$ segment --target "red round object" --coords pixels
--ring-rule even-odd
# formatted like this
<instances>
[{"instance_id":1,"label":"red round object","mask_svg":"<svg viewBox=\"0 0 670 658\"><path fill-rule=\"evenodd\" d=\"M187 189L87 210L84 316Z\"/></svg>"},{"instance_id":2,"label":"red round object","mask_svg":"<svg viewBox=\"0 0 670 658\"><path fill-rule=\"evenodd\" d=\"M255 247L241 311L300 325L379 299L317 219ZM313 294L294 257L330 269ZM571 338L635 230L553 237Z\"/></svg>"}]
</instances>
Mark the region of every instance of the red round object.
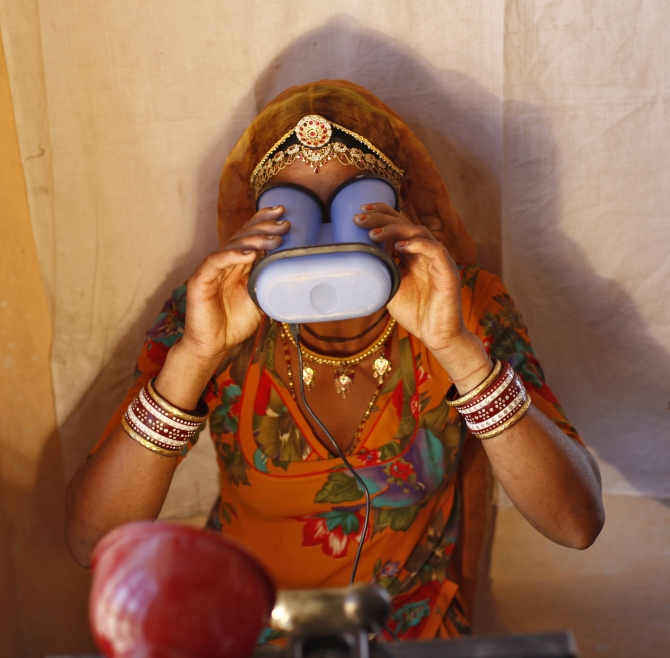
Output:
<instances>
[{"instance_id":1,"label":"red round object","mask_svg":"<svg viewBox=\"0 0 670 658\"><path fill-rule=\"evenodd\" d=\"M165 523L139 522L125 525L113 531L100 542L93 553L93 580L89 603L89 619L95 640L104 655L115 658L243 658L251 654L274 605L275 587L266 569L251 553L234 541L213 533L186 526Z\"/></svg>"}]
</instances>

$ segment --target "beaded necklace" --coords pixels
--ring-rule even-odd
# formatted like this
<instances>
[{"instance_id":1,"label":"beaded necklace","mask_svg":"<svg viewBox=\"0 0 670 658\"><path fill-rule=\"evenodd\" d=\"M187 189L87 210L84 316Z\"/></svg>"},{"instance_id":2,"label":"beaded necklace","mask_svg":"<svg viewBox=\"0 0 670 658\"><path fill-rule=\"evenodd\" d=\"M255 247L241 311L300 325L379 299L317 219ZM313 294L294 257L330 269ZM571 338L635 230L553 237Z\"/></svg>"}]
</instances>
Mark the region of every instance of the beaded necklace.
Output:
<instances>
[{"instance_id":1,"label":"beaded necklace","mask_svg":"<svg viewBox=\"0 0 670 658\"><path fill-rule=\"evenodd\" d=\"M391 371L392 365L386 354L385 346L396 325L396 321L391 319L383 333L368 347L362 351L349 357L327 357L319 354L301 345L300 347L305 363L302 374L304 384L310 389L314 384L316 372L310 364L325 365L333 366L335 370L334 375L335 391L345 399L353 384L354 372L353 367L377 352L377 357L373 364L373 376L381 383L386 375ZM296 340L290 332L287 324L281 323L281 329L282 341L288 339L297 349Z\"/></svg>"},{"instance_id":2,"label":"beaded necklace","mask_svg":"<svg viewBox=\"0 0 670 658\"><path fill-rule=\"evenodd\" d=\"M380 394L386 374L390 373L391 365L389 358L390 354L390 348L388 341L395 325L395 321L392 321L393 325L390 331L386 330L382 336L386 334L379 358L383 358L388 365L379 377L375 371L375 374L378 384L351 441L344 454L349 455L354 452L360 441L365 424L369 417ZM293 399L297 402L290 354L288 346L289 339L293 337L282 324L280 330L287 370L289 390ZM313 376L310 380L313 386ZM301 346L300 350L307 350ZM295 341L290 341L292 342L295 347ZM380 341L375 341L375 346L376 344ZM351 375L353 381L353 371Z\"/></svg>"}]
</instances>

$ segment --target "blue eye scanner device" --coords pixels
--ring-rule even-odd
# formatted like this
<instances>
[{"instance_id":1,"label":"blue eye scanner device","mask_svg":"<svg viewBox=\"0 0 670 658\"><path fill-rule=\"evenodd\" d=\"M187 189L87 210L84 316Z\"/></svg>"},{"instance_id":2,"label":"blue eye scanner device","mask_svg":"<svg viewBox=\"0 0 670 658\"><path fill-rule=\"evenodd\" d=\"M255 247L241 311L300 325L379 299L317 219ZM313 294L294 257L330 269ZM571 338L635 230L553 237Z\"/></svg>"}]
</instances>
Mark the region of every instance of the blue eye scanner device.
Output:
<instances>
[{"instance_id":1,"label":"blue eye scanner device","mask_svg":"<svg viewBox=\"0 0 670 658\"><path fill-rule=\"evenodd\" d=\"M266 188L258 197L256 209L282 205L285 209L284 218L291 222L291 228L283 237L282 245L257 262L249 277L248 290L253 301L271 318L286 323L318 322L347 319L369 315L386 305L397 291L400 281L400 270L393 258L369 238L367 230L357 227L352 219L363 204L383 202L392 207L399 207L395 187L384 178L363 174L349 179L335 190L326 209L311 191L298 185L282 184Z\"/></svg>"}]
</instances>

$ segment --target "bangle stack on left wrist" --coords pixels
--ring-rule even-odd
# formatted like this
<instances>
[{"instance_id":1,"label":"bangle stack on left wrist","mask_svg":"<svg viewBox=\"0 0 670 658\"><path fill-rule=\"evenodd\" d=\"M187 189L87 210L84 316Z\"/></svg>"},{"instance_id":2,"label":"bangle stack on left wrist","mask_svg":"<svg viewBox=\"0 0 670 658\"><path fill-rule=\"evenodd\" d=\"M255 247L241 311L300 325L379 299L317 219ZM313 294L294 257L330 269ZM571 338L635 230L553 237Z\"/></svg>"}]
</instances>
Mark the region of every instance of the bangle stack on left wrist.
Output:
<instances>
[{"instance_id":1,"label":"bangle stack on left wrist","mask_svg":"<svg viewBox=\"0 0 670 658\"><path fill-rule=\"evenodd\" d=\"M446 397L447 404L457 409L462 416L471 432L480 439L493 438L520 421L530 407L531 401L519 376L514 371L508 362L496 361L493 370L483 382L470 392L460 397L455 386L450 387Z\"/></svg>"}]
</instances>

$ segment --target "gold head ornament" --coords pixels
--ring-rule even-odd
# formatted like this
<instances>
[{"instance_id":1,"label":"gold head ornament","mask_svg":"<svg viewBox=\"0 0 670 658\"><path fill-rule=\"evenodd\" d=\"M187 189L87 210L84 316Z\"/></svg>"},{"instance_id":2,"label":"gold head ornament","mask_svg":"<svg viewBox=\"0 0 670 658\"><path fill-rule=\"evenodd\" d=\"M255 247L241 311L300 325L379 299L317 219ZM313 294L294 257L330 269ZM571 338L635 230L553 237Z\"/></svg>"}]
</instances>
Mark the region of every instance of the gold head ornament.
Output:
<instances>
[{"instance_id":1,"label":"gold head ornament","mask_svg":"<svg viewBox=\"0 0 670 658\"><path fill-rule=\"evenodd\" d=\"M387 157L366 139L354 132L318 115L308 115L301 118L297 125L279 139L257 165L252 172L250 183L256 196L270 179L299 158L317 174L328 161L335 159L344 165L353 165L362 170L369 171L388 180L399 191L404 171L400 169ZM347 145L342 140L347 136L358 142L365 149ZM334 129L343 135L339 138Z\"/></svg>"}]
</instances>

